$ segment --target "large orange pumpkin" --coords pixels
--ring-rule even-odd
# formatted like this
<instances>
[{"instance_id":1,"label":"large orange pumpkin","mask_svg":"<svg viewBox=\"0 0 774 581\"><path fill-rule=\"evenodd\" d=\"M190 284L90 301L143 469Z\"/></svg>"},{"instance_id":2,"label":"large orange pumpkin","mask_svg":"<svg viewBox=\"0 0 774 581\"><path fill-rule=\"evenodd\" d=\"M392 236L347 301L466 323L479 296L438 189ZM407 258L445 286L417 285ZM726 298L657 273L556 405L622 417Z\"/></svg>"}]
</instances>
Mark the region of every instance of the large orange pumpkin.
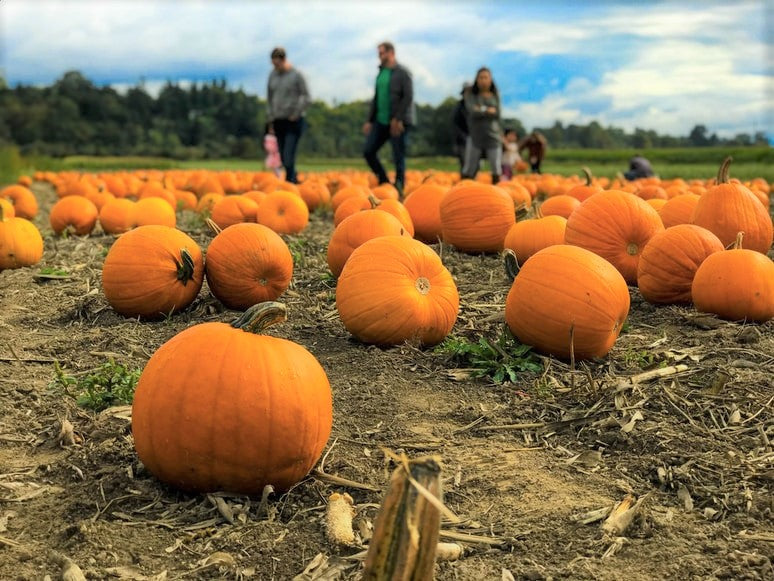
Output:
<instances>
[{"instance_id":1,"label":"large orange pumpkin","mask_svg":"<svg viewBox=\"0 0 774 581\"><path fill-rule=\"evenodd\" d=\"M745 248L767 254L771 246L774 233L771 216L766 208L749 189L740 183L729 182L728 169L732 158L727 158L722 164L718 174L717 183L706 191L697 202L693 217L693 223L709 230L715 234L726 247L734 243L738 232L743 232Z\"/></svg>"},{"instance_id":2,"label":"large orange pumpkin","mask_svg":"<svg viewBox=\"0 0 774 581\"><path fill-rule=\"evenodd\" d=\"M290 250L282 238L267 226L251 223L241 223L227 227L212 240L207 250L205 270L209 287L214 296L229 308L242 310L260 302L271 301L279 297L289 286L293 272L293 260Z\"/></svg>"},{"instance_id":3,"label":"large orange pumpkin","mask_svg":"<svg viewBox=\"0 0 774 581\"><path fill-rule=\"evenodd\" d=\"M336 306L342 322L349 332L363 342L381 345L393 345L408 341L416 341L422 345L435 345L446 337L455 323L459 306L459 295L452 277L435 252L426 244L405 236L384 236L367 241L356 249L345 264L336 288Z\"/></svg>"},{"instance_id":4,"label":"large orange pumpkin","mask_svg":"<svg viewBox=\"0 0 774 581\"><path fill-rule=\"evenodd\" d=\"M619 270L628 284L636 284L637 266L642 250L653 235L665 229L657 212L643 200L630 193L617 190L608 190L593 195L581 204L568 218L565 237L565 243L587 249L607 260Z\"/></svg>"},{"instance_id":5,"label":"large orange pumpkin","mask_svg":"<svg viewBox=\"0 0 774 581\"><path fill-rule=\"evenodd\" d=\"M184 309L194 300L203 283L204 269L202 254L196 242L183 232L166 226L148 225L139 227L120 236L109 250L104 263L102 275L103 290L108 301L115 311L128 317L159 318Z\"/></svg>"},{"instance_id":6,"label":"large orange pumpkin","mask_svg":"<svg viewBox=\"0 0 774 581\"><path fill-rule=\"evenodd\" d=\"M452 188L440 201L440 213L443 241L456 247L459 251L475 253L480 252L497 252L502 250L505 237L509 229L515 222L515 208L512 198L501 188L484 184L475 183Z\"/></svg>"},{"instance_id":7,"label":"large orange pumpkin","mask_svg":"<svg viewBox=\"0 0 774 581\"><path fill-rule=\"evenodd\" d=\"M43 241L39 231L33 223L23 218L4 215L3 205L0 205L0 270L13 269L34 265L43 257Z\"/></svg>"},{"instance_id":8,"label":"large orange pumpkin","mask_svg":"<svg viewBox=\"0 0 774 581\"><path fill-rule=\"evenodd\" d=\"M762 323L774 318L774 262L765 255L759 252L742 248L742 235L739 233L734 248L712 254L699 266L694 277L691 290L694 304L699 311L713 313L722 318L735 321L753 321Z\"/></svg>"},{"instance_id":9,"label":"large orange pumpkin","mask_svg":"<svg viewBox=\"0 0 774 581\"><path fill-rule=\"evenodd\" d=\"M706 229L690 224L681 224L669 228L653 236L642 252L638 265L637 281L640 292L647 301L654 303L670 304L691 302L691 286L696 270L709 255L724 250L723 245L717 237Z\"/></svg>"},{"instance_id":10,"label":"large orange pumpkin","mask_svg":"<svg viewBox=\"0 0 774 581\"><path fill-rule=\"evenodd\" d=\"M279 491L287 490L303 478L317 462L328 440L332 425L332 394L326 373L314 356L302 346L288 340L254 333L265 325L284 318L284 305L269 302L260 304L231 325L218 322L203 323L186 329L161 346L147 363L138 382L132 408L132 431L137 454L149 471L165 483L186 490L200 492L226 491L246 495L260 494L267 484Z\"/></svg>"},{"instance_id":11,"label":"large orange pumpkin","mask_svg":"<svg viewBox=\"0 0 774 581\"><path fill-rule=\"evenodd\" d=\"M520 269L507 296L505 315L509 329L522 343L533 346L538 351L567 359L573 354L576 359L602 357L612 348L628 315L630 299L626 282L618 271L604 259L583 248L567 245L555 245L536 252Z\"/></svg>"}]
</instances>

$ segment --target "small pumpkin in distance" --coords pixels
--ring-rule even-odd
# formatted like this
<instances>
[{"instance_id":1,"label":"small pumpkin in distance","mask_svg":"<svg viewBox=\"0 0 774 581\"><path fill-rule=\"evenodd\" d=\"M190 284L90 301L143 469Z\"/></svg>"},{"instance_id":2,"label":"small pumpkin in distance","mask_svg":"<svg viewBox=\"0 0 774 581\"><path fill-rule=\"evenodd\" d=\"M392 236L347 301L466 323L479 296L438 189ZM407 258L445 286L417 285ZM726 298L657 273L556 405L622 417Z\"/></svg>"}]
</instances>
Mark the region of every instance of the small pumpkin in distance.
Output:
<instances>
[{"instance_id":1,"label":"small pumpkin in distance","mask_svg":"<svg viewBox=\"0 0 774 581\"><path fill-rule=\"evenodd\" d=\"M44 247L42 237L36 226L27 219L6 215L4 211L4 205L0 205L0 271L8 269L15 269L36 264L42 259Z\"/></svg>"},{"instance_id":2,"label":"small pumpkin in distance","mask_svg":"<svg viewBox=\"0 0 774 581\"><path fill-rule=\"evenodd\" d=\"M251 308L231 324L212 322L195 325L176 335L157 350L147 363L138 382L132 406L132 433L137 454L148 470L163 482L184 490L198 492L224 491L249 495L259 495L267 484L284 492L302 479L318 460L328 440L332 426L332 394L326 373L315 357L300 344L261 333L265 328L286 318L285 305L267 301Z\"/></svg>"},{"instance_id":3,"label":"small pumpkin in distance","mask_svg":"<svg viewBox=\"0 0 774 581\"><path fill-rule=\"evenodd\" d=\"M49 216L49 220L52 230L59 235L67 230L78 236L85 236L91 233L97 222L99 211L96 205L86 197L79 195L69 195L60 199L52 206Z\"/></svg>"}]
</instances>

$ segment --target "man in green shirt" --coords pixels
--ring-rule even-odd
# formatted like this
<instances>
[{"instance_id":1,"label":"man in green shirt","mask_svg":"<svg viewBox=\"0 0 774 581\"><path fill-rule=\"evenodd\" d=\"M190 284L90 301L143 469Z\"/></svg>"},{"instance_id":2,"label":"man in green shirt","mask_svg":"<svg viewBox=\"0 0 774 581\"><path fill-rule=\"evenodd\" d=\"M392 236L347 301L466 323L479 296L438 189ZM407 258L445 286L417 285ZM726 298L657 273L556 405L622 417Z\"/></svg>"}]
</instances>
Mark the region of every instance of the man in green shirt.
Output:
<instances>
[{"instance_id":1,"label":"man in green shirt","mask_svg":"<svg viewBox=\"0 0 774 581\"><path fill-rule=\"evenodd\" d=\"M405 162L407 143L407 132L414 122L415 115L413 97L413 83L410 71L396 61L394 46L389 42L384 42L378 45L378 54L380 61L380 67L376 80L374 97L371 103L368 119L362 128L366 138L364 156L369 166L381 183L390 183L386 172L378 157L378 151L389 139L391 143L396 176L395 185L402 199L405 182Z\"/></svg>"}]
</instances>

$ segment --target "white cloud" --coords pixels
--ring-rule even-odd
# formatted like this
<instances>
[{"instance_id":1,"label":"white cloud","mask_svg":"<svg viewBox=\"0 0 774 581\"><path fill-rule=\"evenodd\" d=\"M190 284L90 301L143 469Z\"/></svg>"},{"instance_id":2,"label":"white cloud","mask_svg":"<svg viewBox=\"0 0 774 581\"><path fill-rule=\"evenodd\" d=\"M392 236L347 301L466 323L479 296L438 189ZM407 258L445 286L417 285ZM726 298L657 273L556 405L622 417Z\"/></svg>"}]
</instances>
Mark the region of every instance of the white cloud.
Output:
<instances>
[{"instance_id":1,"label":"white cloud","mask_svg":"<svg viewBox=\"0 0 774 581\"><path fill-rule=\"evenodd\" d=\"M774 134L772 104L771 41L764 32L765 1L749 1L730 4L692 0L632 5L623 1L588 5L552 0L542 4L463 2L456 0L420 2L297 1L203 0L2 0L0 7L1 66L7 80L49 84L68 70L78 69L91 78L106 79L118 87L132 86L144 77L148 91L157 90L169 79L177 82L226 76L230 85L264 96L271 47L285 45L290 59L305 73L315 98L343 102L371 97L377 64L376 43L389 38L395 42L399 59L413 71L418 102L432 104L458 92L463 80L470 80L477 68L508 52L514 62L557 55L585 62L592 70L566 82L566 73L546 70L532 82L549 90L539 103L519 103L505 113L518 116L528 126L586 122L595 119L604 125L653 128L662 133L685 134L698 122L726 133L766 130ZM495 72L521 78L518 65L512 70ZM623 53L629 60L619 64Z\"/></svg>"}]
</instances>

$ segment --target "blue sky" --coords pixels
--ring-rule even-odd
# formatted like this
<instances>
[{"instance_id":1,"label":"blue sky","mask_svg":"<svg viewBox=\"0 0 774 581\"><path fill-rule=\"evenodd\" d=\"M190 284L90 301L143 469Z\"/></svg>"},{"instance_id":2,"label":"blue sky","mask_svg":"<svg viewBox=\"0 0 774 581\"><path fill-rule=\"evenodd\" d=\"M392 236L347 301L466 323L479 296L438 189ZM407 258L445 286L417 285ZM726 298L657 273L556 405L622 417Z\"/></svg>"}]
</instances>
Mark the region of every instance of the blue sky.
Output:
<instances>
[{"instance_id":1,"label":"blue sky","mask_svg":"<svg viewBox=\"0 0 774 581\"><path fill-rule=\"evenodd\" d=\"M479 66L489 66L501 92L506 116L516 116L528 127L596 121L631 131L637 127L674 135L685 135L698 123L723 136L762 131L774 138L774 1L717 2L712 0L673 0L660 2L582 1L497 2L445 0L373 2L293 0L0 0L0 71L10 84L50 84L68 70L78 69L98 85L109 84L120 90L144 80L151 93L169 80L180 83L225 78L231 86L264 97L271 48L285 45L290 60L306 75L313 97L331 103L371 97L377 64L376 45L387 38L395 43L397 58L413 72L417 102L435 104L458 93L464 80L472 80Z\"/></svg>"}]
</instances>

